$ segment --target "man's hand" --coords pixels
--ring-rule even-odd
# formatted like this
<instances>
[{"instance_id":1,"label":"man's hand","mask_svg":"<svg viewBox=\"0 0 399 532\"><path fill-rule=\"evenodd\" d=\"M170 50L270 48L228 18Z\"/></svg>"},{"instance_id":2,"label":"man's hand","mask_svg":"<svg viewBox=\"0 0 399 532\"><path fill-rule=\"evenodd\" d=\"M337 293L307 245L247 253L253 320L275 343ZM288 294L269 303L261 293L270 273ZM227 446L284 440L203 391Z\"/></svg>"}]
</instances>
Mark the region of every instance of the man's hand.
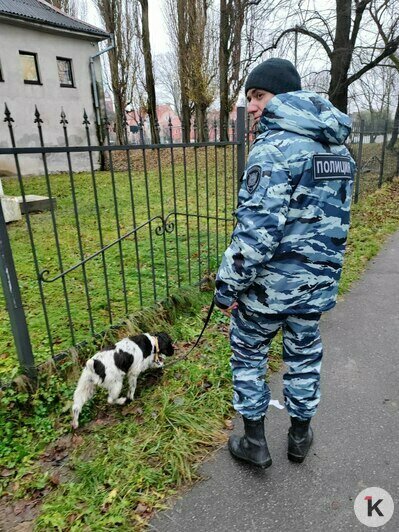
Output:
<instances>
[{"instance_id":1,"label":"man's hand","mask_svg":"<svg viewBox=\"0 0 399 532\"><path fill-rule=\"evenodd\" d=\"M238 307L238 303L236 302L234 302L231 306L225 309L219 309L226 317L230 318L231 316L232 310Z\"/></svg>"}]
</instances>

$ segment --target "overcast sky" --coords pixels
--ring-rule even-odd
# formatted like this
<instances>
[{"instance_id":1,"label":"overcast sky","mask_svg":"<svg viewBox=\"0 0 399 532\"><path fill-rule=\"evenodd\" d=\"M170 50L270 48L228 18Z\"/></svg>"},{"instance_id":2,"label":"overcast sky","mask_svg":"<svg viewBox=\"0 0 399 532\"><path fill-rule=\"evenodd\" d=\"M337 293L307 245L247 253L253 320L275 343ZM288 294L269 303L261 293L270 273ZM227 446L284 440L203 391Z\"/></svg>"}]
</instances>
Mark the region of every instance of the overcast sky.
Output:
<instances>
[{"instance_id":1,"label":"overcast sky","mask_svg":"<svg viewBox=\"0 0 399 532\"><path fill-rule=\"evenodd\" d=\"M169 46L168 36L166 31L162 12L163 0L149 0L149 14L150 36L152 51L153 55L165 52ZM101 27L101 24L98 13L91 0L88 0L88 22Z\"/></svg>"},{"instance_id":2,"label":"overcast sky","mask_svg":"<svg viewBox=\"0 0 399 532\"><path fill-rule=\"evenodd\" d=\"M163 17L162 10L163 0L149 0L149 14L150 36L152 50L154 54L164 53L169 46L169 42L167 34Z\"/></svg>"}]
</instances>

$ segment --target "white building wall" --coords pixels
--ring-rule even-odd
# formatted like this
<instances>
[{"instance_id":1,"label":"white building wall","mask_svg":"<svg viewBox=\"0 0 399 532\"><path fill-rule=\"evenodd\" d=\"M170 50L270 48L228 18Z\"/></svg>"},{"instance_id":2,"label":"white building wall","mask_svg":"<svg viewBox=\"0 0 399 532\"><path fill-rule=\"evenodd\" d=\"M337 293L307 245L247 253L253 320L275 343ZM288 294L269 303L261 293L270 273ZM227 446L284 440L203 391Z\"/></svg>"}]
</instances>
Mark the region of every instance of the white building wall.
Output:
<instances>
[{"instance_id":1,"label":"white building wall","mask_svg":"<svg viewBox=\"0 0 399 532\"><path fill-rule=\"evenodd\" d=\"M22 147L39 146L39 138L34 113L36 104L41 116L45 144L49 146L65 146L63 130L59 120L62 107L67 115L69 140L70 146L86 145L86 136L83 121L83 109L85 108L91 124L91 143L97 144L89 62L89 58L98 51L98 42L61 32L55 33L6 24L0 21L0 61L4 81L0 83L0 147L11 147L7 123L3 122L4 102L7 104L13 118L14 133L17 146ZM33 85L24 83L19 51L33 52L37 54L41 85ZM57 67L57 57L71 58L75 88L60 86ZM20 155L19 159L22 174L44 174L42 158L36 155ZM48 154L47 159L49 172L67 171L66 154ZM0 155L0 175L16 174L16 169L13 156ZM89 170L89 159L87 154L72 154L73 171ZM96 58L97 80L101 80L100 60ZM94 158L96 163L98 158L95 153Z\"/></svg>"}]
</instances>

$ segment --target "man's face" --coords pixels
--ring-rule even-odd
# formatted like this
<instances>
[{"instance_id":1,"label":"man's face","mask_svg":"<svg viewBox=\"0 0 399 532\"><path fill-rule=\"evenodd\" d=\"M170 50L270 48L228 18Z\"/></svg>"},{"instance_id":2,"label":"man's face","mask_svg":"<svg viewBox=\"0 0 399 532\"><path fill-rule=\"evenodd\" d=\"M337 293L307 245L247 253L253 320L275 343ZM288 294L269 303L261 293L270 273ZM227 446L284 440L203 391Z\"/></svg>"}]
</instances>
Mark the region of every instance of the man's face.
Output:
<instances>
[{"instance_id":1,"label":"man's face","mask_svg":"<svg viewBox=\"0 0 399 532\"><path fill-rule=\"evenodd\" d=\"M247 112L253 115L254 125L258 123L261 116L264 108L269 101L274 97L274 94L261 89L250 89L247 93L247 102L248 100L247 108Z\"/></svg>"}]
</instances>

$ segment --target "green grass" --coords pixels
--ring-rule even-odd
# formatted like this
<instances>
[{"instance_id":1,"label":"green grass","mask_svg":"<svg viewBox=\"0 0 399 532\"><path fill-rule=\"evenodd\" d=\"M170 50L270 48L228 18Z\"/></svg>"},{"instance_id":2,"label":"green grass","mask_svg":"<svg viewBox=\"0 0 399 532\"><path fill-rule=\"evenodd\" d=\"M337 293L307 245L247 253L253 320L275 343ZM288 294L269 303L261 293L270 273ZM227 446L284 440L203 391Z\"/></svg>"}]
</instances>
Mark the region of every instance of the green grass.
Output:
<instances>
[{"instance_id":1,"label":"green grass","mask_svg":"<svg viewBox=\"0 0 399 532\"><path fill-rule=\"evenodd\" d=\"M360 176L359 196L362 198L366 197L371 193L375 192L378 188L380 176L380 168L382 157L382 151L383 145L374 143L364 143L362 150L362 170ZM396 175L397 167L397 160L398 156L396 151L386 149L384 157L384 164L382 178L382 183L386 183L390 181L392 176ZM358 145L353 145L355 155L356 159L358 155ZM399 146L395 149L399 151Z\"/></svg>"},{"instance_id":2,"label":"green grass","mask_svg":"<svg viewBox=\"0 0 399 532\"><path fill-rule=\"evenodd\" d=\"M352 206L351 225L347 245L342 276L339 289L340 294L346 293L352 282L359 279L365 268L368 261L378 253L387 237L399 228L399 212L397 207L399 203L399 183L397 179L390 183L385 185L380 189L366 197L358 204Z\"/></svg>"}]
</instances>

